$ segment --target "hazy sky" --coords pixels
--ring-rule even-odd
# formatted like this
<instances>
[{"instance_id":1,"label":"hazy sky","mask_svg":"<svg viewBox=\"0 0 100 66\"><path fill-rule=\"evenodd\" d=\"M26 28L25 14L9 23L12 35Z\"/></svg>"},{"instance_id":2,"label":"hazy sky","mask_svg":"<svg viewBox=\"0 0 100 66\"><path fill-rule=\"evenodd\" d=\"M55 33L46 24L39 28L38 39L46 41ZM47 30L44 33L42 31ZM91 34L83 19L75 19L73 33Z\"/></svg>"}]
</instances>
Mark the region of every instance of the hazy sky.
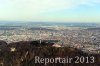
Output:
<instances>
[{"instance_id":1,"label":"hazy sky","mask_svg":"<svg viewBox=\"0 0 100 66\"><path fill-rule=\"evenodd\" d=\"M56 22L100 22L100 0L0 0L0 21L27 21L37 21L41 22L39 21L46 22L46 21L49 22L47 21L51 22L49 21Z\"/></svg>"}]
</instances>

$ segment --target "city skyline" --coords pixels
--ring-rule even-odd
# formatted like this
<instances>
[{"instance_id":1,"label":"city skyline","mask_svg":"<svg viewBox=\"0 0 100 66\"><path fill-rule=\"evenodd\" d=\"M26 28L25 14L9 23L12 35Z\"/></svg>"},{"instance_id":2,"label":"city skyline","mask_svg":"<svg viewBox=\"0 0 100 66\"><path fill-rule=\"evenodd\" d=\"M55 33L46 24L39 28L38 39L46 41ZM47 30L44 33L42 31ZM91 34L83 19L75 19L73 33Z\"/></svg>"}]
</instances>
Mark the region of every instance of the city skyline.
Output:
<instances>
[{"instance_id":1,"label":"city skyline","mask_svg":"<svg viewBox=\"0 0 100 66\"><path fill-rule=\"evenodd\" d=\"M80 22L91 23L89 22L99 23L100 21L99 16L100 18L100 7L99 9L100 5L99 6L100 2L99 0L94 0L96 1L92 0L2 0L4 1L0 1L0 21L14 21L29 22L27 21L36 22L67 22L65 23L70 22Z\"/></svg>"}]
</instances>

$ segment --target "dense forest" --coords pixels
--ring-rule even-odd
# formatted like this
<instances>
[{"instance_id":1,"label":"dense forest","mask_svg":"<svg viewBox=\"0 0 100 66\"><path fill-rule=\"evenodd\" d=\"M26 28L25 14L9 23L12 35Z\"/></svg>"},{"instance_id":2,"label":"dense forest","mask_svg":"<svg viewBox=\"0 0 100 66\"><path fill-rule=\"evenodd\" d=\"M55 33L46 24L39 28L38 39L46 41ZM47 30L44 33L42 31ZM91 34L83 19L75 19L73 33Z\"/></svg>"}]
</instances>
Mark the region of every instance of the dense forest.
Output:
<instances>
[{"instance_id":1,"label":"dense forest","mask_svg":"<svg viewBox=\"0 0 100 66\"><path fill-rule=\"evenodd\" d=\"M0 41L0 66L96 66L100 66L100 55L98 54L90 54L82 52L82 51L75 48L67 47L52 47L53 43L41 42L43 43L39 44L38 41L23 41L12 43L7 44L6 42L2 41ZM68 56L69 57L73 58L72 62L70 63L48 63L45 65L45 63L35 63L35 56L38 56L44 58L52 58L59 57L64 58ZM75 56L81 57L85 57L83 58L89 57L89 60L87 61L91 61L90 57L93 56L94 58L94 63L87 63L86 64L87 60L86 58L83 63L79 62L81 63L73 63L78 59L74 57L77 57Z\"/></svg>"}]
</instances>

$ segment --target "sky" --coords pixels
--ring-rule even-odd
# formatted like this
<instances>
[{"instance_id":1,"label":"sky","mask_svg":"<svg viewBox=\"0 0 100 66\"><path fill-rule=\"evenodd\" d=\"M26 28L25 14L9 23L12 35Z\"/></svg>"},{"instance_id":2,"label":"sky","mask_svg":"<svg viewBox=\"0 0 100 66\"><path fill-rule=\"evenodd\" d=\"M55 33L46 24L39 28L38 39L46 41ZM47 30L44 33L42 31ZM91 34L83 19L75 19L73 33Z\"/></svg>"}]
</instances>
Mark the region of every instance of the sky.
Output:
<instances>
[{"instance_id":1,"label":"sky","mask_svg":"<svg viewBox=\"0 0 100 66\"><path fill-rule=\"evenodd\" d=\"M25 21L29 22L27 21L38 22L98 22L99 24L100 20L100 0L0 0L0 21L21 21L25 22Z\"/></svg>"}]
</instances>

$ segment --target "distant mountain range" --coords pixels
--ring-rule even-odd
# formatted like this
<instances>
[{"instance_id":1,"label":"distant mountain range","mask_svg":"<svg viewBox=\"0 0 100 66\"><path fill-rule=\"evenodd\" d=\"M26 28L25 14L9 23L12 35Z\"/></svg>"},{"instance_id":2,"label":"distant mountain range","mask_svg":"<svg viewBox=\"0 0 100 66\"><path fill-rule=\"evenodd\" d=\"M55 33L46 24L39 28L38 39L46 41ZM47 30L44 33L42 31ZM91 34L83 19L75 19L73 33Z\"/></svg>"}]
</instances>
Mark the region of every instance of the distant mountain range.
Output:
<instances>
[{"instance_id":1,"label":"distant mountain range","mask_svg":"<svg viewBox=\"0 0 100 66\"><path fill-rule=\"evenodd\" d=\"M100 28L88 28L85 30L99 30L100 32Z\"/></svg>"},{"instance_id":2,"label":"distant mountain range","mask_svg":"<svg viewBox=\"0 0 100 66\"><path fill-rule=\"evenodd\" d=\"M13 22L1 21L0 22L0 26L25 26L23 27L28 26L40 26L38 25L45 26L50 26L54 25L52 26L58 25L56 26L61 26L74 27L100 27L100 24L94 23L73 23L75 22L71 23L66 23L60 22L62 23L52 22L16 22L18 21Z\"/></svg>"}]
</instances>

